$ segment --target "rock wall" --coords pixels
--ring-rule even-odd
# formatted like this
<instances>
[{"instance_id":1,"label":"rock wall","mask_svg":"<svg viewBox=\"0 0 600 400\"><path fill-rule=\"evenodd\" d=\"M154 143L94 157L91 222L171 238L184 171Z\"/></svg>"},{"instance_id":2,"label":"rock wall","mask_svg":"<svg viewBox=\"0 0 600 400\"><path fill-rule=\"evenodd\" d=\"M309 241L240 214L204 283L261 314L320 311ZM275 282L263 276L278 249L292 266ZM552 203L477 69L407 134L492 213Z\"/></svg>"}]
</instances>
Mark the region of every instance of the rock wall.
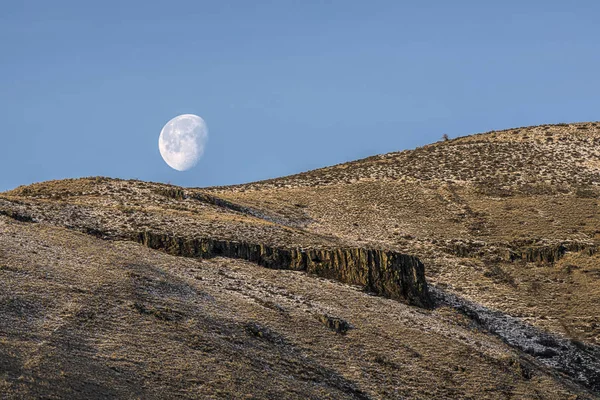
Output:
<instances>
[{"instance_id":1,"label":"rock wall","mask_svg":"<svg viewBox=\"0 0 600 400\"><path fill-rule=\"evenodd\" d=\"M592 255L597 251L597 246L591 243L583 242L568 241L557 243L550 243L542 244L530 242L514 242L506 244L498 243L487 244L479 241L452 241L447 243L444 247L445 252L459 257L468 258L483 258L494 259L497 261L515 261L522 260L526 262L532 262L552 264L558 261L568 252L584 252L585 254Z\"/></svg>"},{"instance_id":2,"label":"rock wall","mask_svg":"<svg viewBox=\"0 0 600 400\"><path fill-rule=\"evenodd\" d=\"M0 215L3 215L11 218L21 222L34 222L34 220L31 216L24 214L22 214L16 211L10 210L6 210L0 209Z\"/></svg>"},{"instance_id":3,"label":"rock wall","mask_svg":"<svg viewBox=\"0 0 600 400\"><path fill-rule=\"evenodd\" d=\"M188 257L209 258L220 256L247 260L268 268L299 270L322 277L333 279L350 284L361 285L368 291L390 298L403 301L416 306L427 308L433 307L433 302L426 283L423 264L416 257L388 251L362 248L315 249L281 248L243 242L221 240L208 238L190 239L149 232L139 232L132 239L150 248L164 251L173 255Z\"/></svg>"},{"instance_id":4,"label":"rock wall","mask_svg":"<svg viewBox=\"0 0 600 400\"><path fill-rule=\"evenodd\" d=\"M565 246L561 244L556 245L544 246L531 247L523 248L520 252L512 255L518 259L522 259L527 262L534 262L553 263L557 261L564 256L567 250Z\"/></svg>"},{"instance_id":5,"label":"rock wall","mask_svg":"<svg viewBox=\"0 0 600 400\"><path fill-rule=\"evenodd\" d=\"M597 251L596 246L585 243L573 242L567 242L555 244L524 247L511 254L511 260L517 259L521 259L527 262L536 262L552 264L559 260L568 252L585 252L590 255L592 255Z\"/></svg>"}]
</instances>

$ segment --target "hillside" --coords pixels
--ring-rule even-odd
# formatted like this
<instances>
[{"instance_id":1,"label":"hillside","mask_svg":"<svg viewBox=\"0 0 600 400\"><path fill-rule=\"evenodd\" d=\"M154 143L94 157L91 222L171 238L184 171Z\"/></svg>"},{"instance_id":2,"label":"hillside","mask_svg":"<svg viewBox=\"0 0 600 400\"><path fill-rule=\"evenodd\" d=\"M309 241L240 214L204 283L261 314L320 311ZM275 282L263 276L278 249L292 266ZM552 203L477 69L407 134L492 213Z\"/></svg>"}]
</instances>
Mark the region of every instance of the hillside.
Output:
<instances>
[{"instance_id":1,"label":"hillside","mask_svg":"<svg viewBox=\"0 0 600 400\"><path fill-rule=\"evenodd\" d=\"M300 221L311 231L323 235L332 235L360 245L380 246L417 255L426 262L428 279L462 296L518 317L551 331L600 344L600 315L595 310L600 301L597 279L600 271L595 253L600 237L600 215L598 204L600 189L600 122L568 125L548 125L480 134L437 143L414 150L388 154L284 178L227 188L213 188L212 192L231 201Z\"/></svg>"},{"instance_id":2,"label":"hillside","mask_svg":"<svg viewBox=\"0 0 600 400\"><path fill-rule=\"evenodd\" d=\"M600 122L528 127L468 136L276 179L228 187L182 188L163 184L96 177L39 183L0 194L0 392L10 398L33 397L65 398L199 398L595 398L600 390L600 211Z\"/></svg>"}]
</instances>

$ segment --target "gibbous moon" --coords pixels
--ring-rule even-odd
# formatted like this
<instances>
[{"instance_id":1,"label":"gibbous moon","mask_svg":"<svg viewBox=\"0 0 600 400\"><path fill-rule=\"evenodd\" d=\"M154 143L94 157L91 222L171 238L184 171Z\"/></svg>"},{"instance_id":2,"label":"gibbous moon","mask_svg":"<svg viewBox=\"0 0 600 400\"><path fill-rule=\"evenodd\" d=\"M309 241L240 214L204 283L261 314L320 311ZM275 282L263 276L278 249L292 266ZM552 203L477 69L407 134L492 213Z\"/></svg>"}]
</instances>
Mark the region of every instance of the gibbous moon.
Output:
<instances>
[{"instance_id":1,"label":"gibbous moon","mask_svg":"<svg viewBox=\"0 0 600 400\"><path fill-rule=\"evenodd\" d=\"M172 168L179 171L185 171L195 166L203 154L208 135L208 129L205 122L201 117L191 114L184 114L171 119L162 129L159 138L159 147L160 153L165 162Z\"/></svg>"}]
</instances>

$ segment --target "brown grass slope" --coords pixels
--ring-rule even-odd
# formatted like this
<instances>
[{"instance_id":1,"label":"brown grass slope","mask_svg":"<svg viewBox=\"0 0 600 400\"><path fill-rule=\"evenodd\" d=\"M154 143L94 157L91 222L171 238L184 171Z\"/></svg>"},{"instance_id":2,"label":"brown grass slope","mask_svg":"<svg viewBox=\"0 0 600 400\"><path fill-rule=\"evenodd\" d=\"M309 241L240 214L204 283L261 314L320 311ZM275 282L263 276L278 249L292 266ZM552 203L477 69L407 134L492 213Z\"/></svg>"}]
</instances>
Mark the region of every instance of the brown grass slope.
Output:
<instances>
[{"instance_id":1,"label":"brown grass slope","mask_svg":"<svg viewBox=\"0 0 600 400\"><path fill-rule=\"evenodd\" d=\"M556 399L592 397L559 376L479 329L458 312L446 307L426 311L384 298L371 296L356 288L292 271L269 270L247 262L224 259L199 260L169 256L127 241L107 241L52 225L27 223L0 216L0 392L3 398L130 398L316 399L465 398L479 399L522 398Z\"/></svg>"},{"instance_id":2,"label":"brown grass slope","mask_svg":"<svg viewBox=\"0 0 600 400\"><path fill-rule=\"evenodd\" d=\"M398 153L382 155L279 179L228 187L188 189L154 183L97 178L43 182L0 194L0 361L0 389L14 397L152 397L281 398L381 398L566 398L572 393L591 398L589 390L600 382L577 378L577 373L564 375L538 356L532 357L509 346L482 329L481 321L468 312L466 316L443 304L429 312L365 293L357 288L292 271L268 270L244 261L183 259L143 248L130 241L146 232L182 240L203 238L284 248L368 248L417 255L425 264L425 274L437 292L454 295L569 340L586 354L600 343L600 266L596 252L599 237L600 123L540 126L469 136Z\"/></svg>"},{"instance_id":3,"label":"brown grass slope","mask_svg":"<svg viewBox=\"0 0 600 400\"><path fill-rule=\"evenodd\" d=\"M598 206L600 190L600 123L579 123L521 128L470 136L436 143L415 150L383 155L283 178L237 186L210 189L216 194L235 202L306 222L305 229L322 235L334 235L352 243L391 248L415 254L425 261L428 280L477 302L519 317L537 326L591 343L600 344L600 266L595 250L600 238L600 214ZM559 252L557 259L545 257L544 252Z\"/></svg>"}]
</instances>

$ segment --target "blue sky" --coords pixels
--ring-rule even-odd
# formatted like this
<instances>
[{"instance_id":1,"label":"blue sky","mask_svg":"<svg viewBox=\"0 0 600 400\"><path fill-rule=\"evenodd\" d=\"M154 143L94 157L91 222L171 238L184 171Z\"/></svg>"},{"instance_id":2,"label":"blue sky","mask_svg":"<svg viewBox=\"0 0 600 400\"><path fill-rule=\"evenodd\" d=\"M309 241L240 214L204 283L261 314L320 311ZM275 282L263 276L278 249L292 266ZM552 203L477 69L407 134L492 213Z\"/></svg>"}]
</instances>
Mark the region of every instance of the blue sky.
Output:
<instances>
[{"instance_id":1,"label":"blue sky","mask_svg":"<svg viewBox=\"0 0 600 400\"><path fill-rule=\"evenodd\" d=\"M413 148L439 139L446 132L450 137L518 126L600 119L600 3L595 1L340 1L334 0L308 1L25 1L4 2L0 8L0 191L42 180L98 175L166 182L188 186L225 185L275 177L382 153ZM210 134L204 156L195 168L185 172L172 171L161 159L157 144L160 129L171 117L190 112L205 118Z\"/></svg>"}]
</instances>

